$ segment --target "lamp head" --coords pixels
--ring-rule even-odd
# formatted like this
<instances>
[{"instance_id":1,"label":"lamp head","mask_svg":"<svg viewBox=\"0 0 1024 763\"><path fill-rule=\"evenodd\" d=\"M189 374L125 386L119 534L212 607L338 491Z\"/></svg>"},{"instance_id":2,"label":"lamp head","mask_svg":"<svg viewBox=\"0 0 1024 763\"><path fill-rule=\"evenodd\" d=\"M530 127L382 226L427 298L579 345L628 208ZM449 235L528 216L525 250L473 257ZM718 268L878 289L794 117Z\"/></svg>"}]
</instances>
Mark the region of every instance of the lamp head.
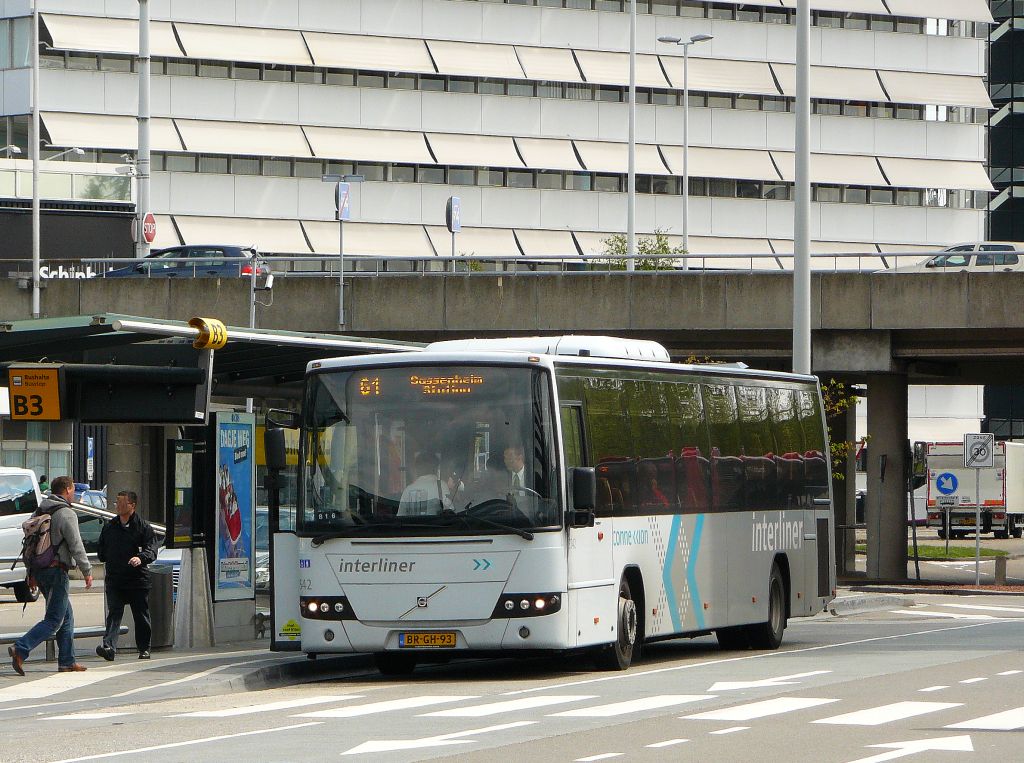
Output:
<instances>
[{"instance_id":1,"label":"lamp head","mask_svg":"<svg viewBox=\"0 0 1024 763\"><path fill-rule=\"evenodd\" d=\"M658 42L670 44L678 44L681 42L681 38L674 36L658 36Z\"/></svg>"},{"instance_id":2,"label":"lamp head","mask_svg":"<svg viewBox=\"0 0 1024 763\"><path fill-rule=\"evenodd\" d=\"M7 152L10 155L18 155L22 154L22 150L17 146L12 144L5 146L3 150Z\"/></svg>"},{"instance_id":3,"label":"lamp head","mask_svg":"<svg viewBox=\"0 0 1024 763\"><path fill-rule=\"evenodd\" d=\"M690 43L697 43L702 42L709 41L713 39L713 35L703 34L698 34L690 37Z\"/></svg>"},{"instance_id":4,"label":"lamp head","mask_svg":"<svg viewBox=\"0 0 1024 763\"><path fill-rule=\"evenodd\" d=\"M85 153L84 149L83 149L79 147L75 147L71 149L70 148L70 153L76 155L84 155Z\"/></svg>"}]
</instances>

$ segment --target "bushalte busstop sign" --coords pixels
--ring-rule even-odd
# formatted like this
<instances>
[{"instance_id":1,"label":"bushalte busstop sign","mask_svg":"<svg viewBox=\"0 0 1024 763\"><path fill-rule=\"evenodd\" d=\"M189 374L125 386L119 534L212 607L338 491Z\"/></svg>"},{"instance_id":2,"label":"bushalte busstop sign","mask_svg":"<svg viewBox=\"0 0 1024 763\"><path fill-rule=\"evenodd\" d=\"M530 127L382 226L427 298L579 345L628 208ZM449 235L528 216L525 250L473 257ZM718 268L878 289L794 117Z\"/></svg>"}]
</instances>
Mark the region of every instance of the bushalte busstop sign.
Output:
<instances>
[{"instance_id":1,"label":"bushalte busstop sign","mask_svg":"<svg viewBox=\"0 0 1024 763\"><path fill-rule=\"evenodd\" d=\"M8 390L11 420L27 421L59 421L62 417L62 382L60 365L50 365L40 364L27 367L10 366L8 372Z\"/></svg>"}]
</instances>

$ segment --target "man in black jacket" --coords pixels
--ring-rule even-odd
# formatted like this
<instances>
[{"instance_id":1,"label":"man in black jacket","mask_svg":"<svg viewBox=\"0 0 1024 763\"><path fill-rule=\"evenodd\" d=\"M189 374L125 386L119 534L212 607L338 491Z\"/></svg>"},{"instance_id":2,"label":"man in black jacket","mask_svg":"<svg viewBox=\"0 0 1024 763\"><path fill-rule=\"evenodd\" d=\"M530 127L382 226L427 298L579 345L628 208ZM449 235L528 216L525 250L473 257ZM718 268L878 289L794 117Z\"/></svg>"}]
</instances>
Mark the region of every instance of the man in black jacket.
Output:
<instances>
[{"instance_id":1,"label":"man in black jacket","mask_svg":"<svg viewBox=\"0 0 1024 763\"><path fill-rule=\"evenodd\" d=\"M137 497L135 492L123 491L117 494L117 516L107 521L102 528L98 545L98 558L105 563L104 587L107 607L106 632L101 645L97 647L96 653L108 661L114 661L125 604L130 605L136 628L136 641L140 659L150 659L151 625L148 598L151 582L148 567L156 558L158 549L155 533L149 523L136 513Z\"/></svg>"}]
</instances>

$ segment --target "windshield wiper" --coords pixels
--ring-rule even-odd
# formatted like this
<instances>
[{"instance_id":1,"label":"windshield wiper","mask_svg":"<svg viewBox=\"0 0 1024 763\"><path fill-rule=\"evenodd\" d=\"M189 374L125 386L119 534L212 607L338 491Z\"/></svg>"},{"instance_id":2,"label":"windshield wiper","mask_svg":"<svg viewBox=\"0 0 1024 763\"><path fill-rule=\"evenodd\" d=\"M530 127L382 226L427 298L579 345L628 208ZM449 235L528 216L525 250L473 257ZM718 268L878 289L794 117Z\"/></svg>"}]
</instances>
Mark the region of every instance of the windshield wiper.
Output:
<instances>
[{"instance_id":1,"label":"windshield wiper","mask_svg":"<svg viewBox=\"0 0 1024 763\"><path fill-rule=\"evenodd\" d=\"M465 512L452 514L452 517L462 520L463 523L468 525L470 521L478 522L489 527L513 533L527 540L531 541L535 538L533 533L518 527L497 522L483 517L466 514Z\"/></svg>"},{"instance_id":2,"label":"windshield wiper","mask_svg":"<svg viewBox=\"0 0 1024 763\"><path fill-rule=\"evenodd\" d=\"M320 534L313 537L311 543L314 547L318 547L328 540L334 538L348 537L366 530L383 529L391 530L411 528L445 528L449 525L434 523L405 523L398 521L391 521L387 522L376 522L357 524L347 527L342 531Z\"/></svg>"}]
</instances>

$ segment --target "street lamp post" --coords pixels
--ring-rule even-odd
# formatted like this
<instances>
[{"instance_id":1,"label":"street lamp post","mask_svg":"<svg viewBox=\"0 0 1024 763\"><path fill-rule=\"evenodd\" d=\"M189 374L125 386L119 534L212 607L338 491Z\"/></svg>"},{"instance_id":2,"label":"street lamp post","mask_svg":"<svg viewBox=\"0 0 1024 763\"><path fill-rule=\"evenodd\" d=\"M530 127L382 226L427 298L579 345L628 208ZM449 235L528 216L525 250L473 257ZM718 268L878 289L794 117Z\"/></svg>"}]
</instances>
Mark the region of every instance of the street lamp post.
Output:
<instances>
[{"instance_id":1,"label":"street lamp post","mask_svg":"<svg viewBox=\"0 0 1024 763\"><path fill-rule=\"evenodd\" d=\"M151 82L150 25L149 0L139 0L139 4L138 109L138 150L136 162L137 181L136 224L137 235L136 248L136 258L148 256L150 246L143 234L146 216L150 211L150 188L151 148L150 131L151 125L150 114L151 110L150 101Z\"/></svg>"},{"instance_id":2,"label":"street lamp post","mask_svg":"<svg viewBox=\"0 0 1024 763\"><path fill-rule=\"evenodd\" d=\"M7 158L9 158L13 155L18 155L22 154L21 148L15 145L11 144L10 145L4 146L2 150L6 153Z\"/></svg>"},{"instance_id":3,"label":"street lamp post","mask_svg":"<svg viewBox=\"0 0 1024 763\"><path fill-rule=\"evenodd\" d=\"M79 147L72 147L58 153L50 157L46 157L43 161L52 161L67 155L72 155L79 156L84 155L85 151Z\"/></svg>"},{"instance_id":4,"label":"street lamp post","mask_svg":"<svg viewBox=\"0 0 1024 763\"><path fill-rule=\"evenodd\" d=\"M659 42L681 46L683 51L683 130L682 183L681 187L682 199L682 236L684 253L689 254L688 222L689 177L688 162L689 140L688 130L689 114L689 100L688 69L689 47L695 44L713 39L712 35L698 34L685 41L678 37L672 36L663 36L658 38ZM681 263L685 272L687 266L687 259L684 255Z\"/></svg>"},{"instance_id":5,"label":"street lamp post","mask_svg":"<svg viewBox=\"0 0 1024 763\"><path fill-rule=\"evenodd\" d=\"M322 176L323 183L336 183L336 216L339 223L339 272L338 323L339 327L345 327L344 306L344 221L350 218L350 206L349 183L362 183L365 179L364 175L346 174L326 174Z\"/></svg>"},{"instance_id":6,"label":"street lamp post","mask_svg":"<svg viewBox=\"0 0 1024 763\"><path fill-rule=\"evenodd\" d=\"M629 55L628 121L628 156L627 179L627 253L626 270L632 272L635 268L636 240L635 222L636 212L636 179L635 175L636 135L636 94L637 0L630 0Z\"/></svg>"},{"instance_id":7,"label":"street lamp post","mask_svg":"<svg viewBox=\"0 0 1024 763\"><path fill-rule=\"evenodd\" d=\"M38 1L33 0L32 11L31 104L30 156L32 163L31 245L32 251L32 287L31 308L32 318L37 320L41 316L40 241L41 213L39 181L40 146L41 142L40 127L39 86L40 67L39 62L39 47L40 43Z\"/></svg>"}]
</instances>

